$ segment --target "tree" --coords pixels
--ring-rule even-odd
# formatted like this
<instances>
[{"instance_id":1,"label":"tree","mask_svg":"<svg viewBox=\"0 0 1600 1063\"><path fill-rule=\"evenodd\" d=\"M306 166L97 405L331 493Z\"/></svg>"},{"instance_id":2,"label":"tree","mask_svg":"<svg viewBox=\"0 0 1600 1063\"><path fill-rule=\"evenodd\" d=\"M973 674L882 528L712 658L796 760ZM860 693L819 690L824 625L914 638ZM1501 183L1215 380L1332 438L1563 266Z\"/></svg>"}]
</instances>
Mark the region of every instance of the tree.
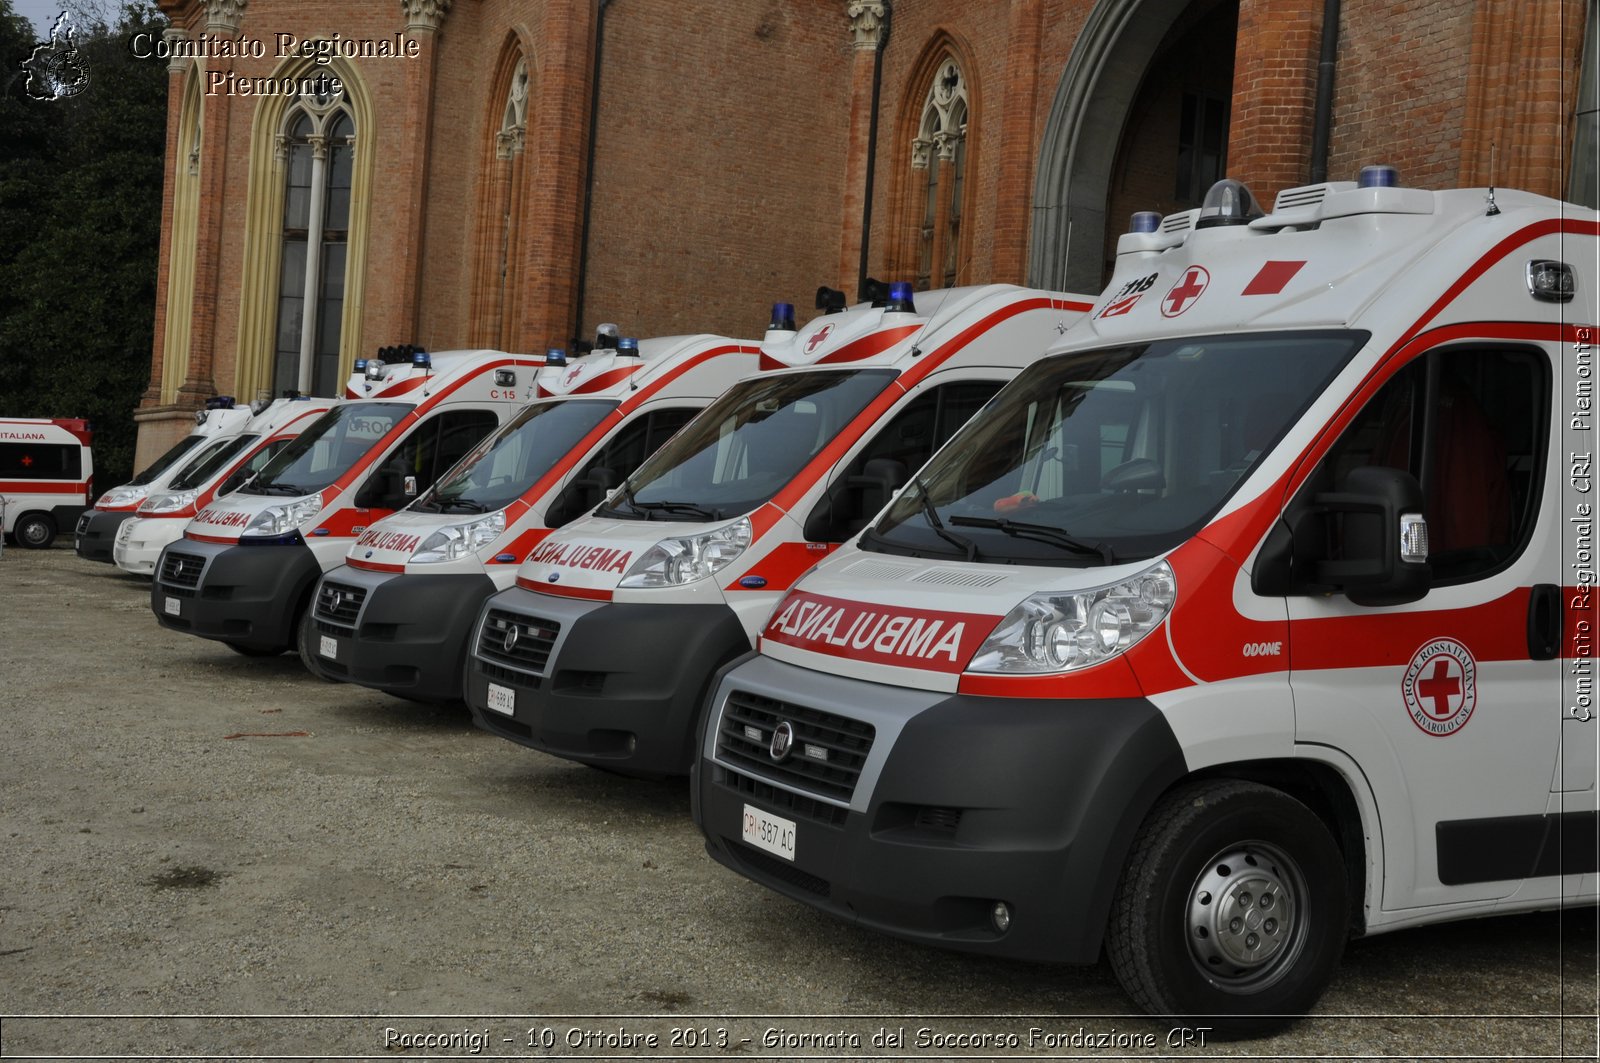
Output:
<instances>
[{"instance_id":1,"label":"tree","mask_svg":"<svg viewBox=\"0 0 1600 1063\"><path fill-rule=\"evenodd\" d=\"M0 414L19 416L83 416L94 422L97 481L112 485L131 475L135 430L132 414L148 382L160 236L168 77L163 61L135 58L128 43L136 32L160 33L167 23L152 6L128 3L113 24L79 17L74 42L89 79L80 94L55 100L30 97L22 67L37 45L31 24L16 15L11 0L0 0L0 55L7 90L0 99Z\"/></svg>"}]
</instances>

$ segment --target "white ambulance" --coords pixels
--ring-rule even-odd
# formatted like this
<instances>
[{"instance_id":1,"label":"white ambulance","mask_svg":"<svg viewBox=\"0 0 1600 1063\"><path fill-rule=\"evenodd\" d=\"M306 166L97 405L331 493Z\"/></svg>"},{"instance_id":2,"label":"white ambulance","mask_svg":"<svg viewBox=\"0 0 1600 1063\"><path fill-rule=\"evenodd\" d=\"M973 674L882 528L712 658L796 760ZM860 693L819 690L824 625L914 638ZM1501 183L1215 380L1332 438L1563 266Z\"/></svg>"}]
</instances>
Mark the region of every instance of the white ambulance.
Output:
<instances>
[{"instance_id":1,"label":"white ambulance","mask_svg":"<svg viewBox=\"0 0 1600 1063\"><path fill-rule=\"evenodd\" d=\"M1093 963L1104 946L1119 981L1143 1008L1261 1030L1315 1006L1349 937L1462 917L1594 903L1596 895L1594 359L1598 214L1520 191L1406 189L1391 168L1368 168L1359 180L1285 190L1265 217L1238 183L1221 182L1197 212L1137 216L1095 310L950 442L870 529L800 582L773 613L755 654L721 676L709 706L692 805L713 857L746 877L844 919L924 943L1025 960Z\"/></svg>"},{"instance_id":2,"label":"white ambulance","mask_svg":"<svg viewBox=\"0 0 1600 1063\"><path fill-rule=\"evenodd\" d=\"M128 482L105 492L96 502L92 510L81 515L75 527L75 552L81 559L114 564L115 536L122 523L132 518L146 497L153 492L161 492L204 447L240 435L253 415L251 408L237 405L232 396L217 396L207 401L205 408L195 411L195 428Z\"/></svg>"},{"instance_id":3,"label":"white ambulance","mask_svg":"<svg viewBox=\"0 0 1600 1063\"><path fill-rule=\"evenodd\" d=\"M537 380L538 397L409 507L370 526L350 547L343 565L323 576L314 599L315 647L308 667L317 673L422 701L459 701L468 636L485 598L512 585L519 563L554 529L590 511L648 456L717 396L756 367L758 343L708 335L639 339L622 338L569 361L564 352L550 352Z\"/></svg>"},{"instance_id":4,"label":"white ambulance","mask_svg":"<svg viewBox=\"0 0 1600 1063\"><path fill-rule=\"evenodd\" d=\"M183 537L162 550L152 588L151 608L162 626L222 642L246 656L279 654L309 635L309 600L318 577L341 562L350 544L371 524L408 503L515 412L530 395L542 357L481 350L429 353L408 346L380 349L380 358L358 361L344 400L322 415L241 488L203 508L186 526Z\"/></svg>"},{"instance_id":5,"label":"white ambulance","mask_svg":"<svg viewBox=\"0 0 1600 1063\"><path fill-rule=\"evenodd\" d=\"M5 538L30 549L50 547L60 529L72 527L89 504L92 493L92 434L86 421L79 419L34 419L0 418L0 524Z\"/></svg>"},{"instance_id":6,"label":"white ambulance","mask_svg":"<svg viewBox=\"0 0 1600 1063\"><path fill-rule=\"evenodd\" d=\"M775 602L803 572L858 532L930 454L1088 306L1088 299L1000 285L917 293L897 283L885 298L846 309L838 292L818 300L833 309L796 331L792 307L780 303L760 351L764 371L735 385L627 478L595 514L552 533L527 557L513 587L486 600L464 684L477 724L502 737L567 758L639 775L686 774L694 756L693 730L715 669L747 651Z\"/></svg>"},{"instance_id":7,"label":"white ambulance","mask_svg":"<svg viewBox=\"0 0 1600 1063\"><path fill-rule=\"evenodd\" d=\"M275 399L261 408L238 436L214 442L200 450L161 490L149 495L139 505L133 518L121 522L114 539L113 560L118 567L134 575L152 576L160 553L167 544L179 540L187 523L214 498L231 493L262 467L295 437L338 400L300 397Z\"/></svg>"}]
</instances>

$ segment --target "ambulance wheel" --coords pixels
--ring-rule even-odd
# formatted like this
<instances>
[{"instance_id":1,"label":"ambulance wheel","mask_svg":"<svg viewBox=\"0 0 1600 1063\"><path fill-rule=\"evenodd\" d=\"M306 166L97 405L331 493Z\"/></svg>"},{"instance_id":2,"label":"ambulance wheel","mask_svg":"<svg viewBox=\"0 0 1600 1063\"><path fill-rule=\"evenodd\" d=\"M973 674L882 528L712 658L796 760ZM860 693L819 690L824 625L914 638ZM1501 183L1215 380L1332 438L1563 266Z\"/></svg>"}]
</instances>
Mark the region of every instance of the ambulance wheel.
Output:
<instances>
[{"instance_id":1,"label":"ambulance wheel","mask_svg":"<svg viewBox=\"0 0 1600 1063\"><path fill-rule=\"evenodd\" d=\"M1114 973L1132 1000L1150 1012L1205 1020L1223 1034L1254 1035L1284 1026L1314 1006L1331 979L1347 937L1349 904L1343 855L1324 823L1300 802L1277 789L1239 780L1210 780L1185 786L1162 797L1140 828L1113 901L1106 946Z\"/></svg>"},{"instance_id":2,"label":"ambulance wheel","mask_svg":"<svg viewBox=\"0 0 1600 1063\"><path fill-rule=\"evenodd\" d=\"M15 542L22 547L33 549L42 549L51 546L55 539L57 533L54 523L48 515L37 513L29 513L19 517L14 526L13 534Z\"/></svg>"},{"instance_id":3,"label":"ambulance wheel","mask_svg":"<svg viewBox=\"0 0 1600 1063\"><path fill-rule=\"evenodd\" d=\"M312 610L309 601L306 607L301 613L297 629L296 647L303 664L310 674L325 682L339 682L338 678L327 673L320 665L318 652L319 636L317 632Z\"/></svg>"}]
</instances>

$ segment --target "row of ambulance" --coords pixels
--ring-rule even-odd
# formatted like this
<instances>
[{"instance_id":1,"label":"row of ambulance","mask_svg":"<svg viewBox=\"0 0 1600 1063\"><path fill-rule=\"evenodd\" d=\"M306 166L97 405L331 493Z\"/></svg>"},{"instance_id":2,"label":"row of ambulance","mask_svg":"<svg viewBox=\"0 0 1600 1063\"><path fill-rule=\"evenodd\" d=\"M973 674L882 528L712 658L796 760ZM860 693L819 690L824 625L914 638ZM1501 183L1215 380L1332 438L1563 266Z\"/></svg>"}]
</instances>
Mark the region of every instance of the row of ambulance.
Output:
<instances>
[{"instance_id":1,"label":"row of ambulance","mask_svg":"<svg viewBox=\"0 0 1600 1063\"><path fill-rule=\"evenodd\" d=\"M629 775L690 775L694 814L712 857L742 876L844 919L913 940L992 956L1089 963L1103 954L1140 1007L1259 1031L1314 1006L1350 937L1452 919L1597 901L1593 399L1600 223L1594 211L1515 191L1407 189L1391 168L1370 167L1356 180L1288 189L1264 212L1241 184L1223 181L1191 212L1135 215L1098 299L998 285L914 293L899 283L852 307L826 288L804 327L779 303L760 342L705 335L631 341L606 334L583 356L395 350L359 366L341 402L280 402L248 420L252 443L195 443L180 489L112 492L79 527L79 550L152 570L151 609L162 625L260 655L295 649L313 674L424 701L465 700L480 728L535 750Z\"/></svg>"}]
</instances>

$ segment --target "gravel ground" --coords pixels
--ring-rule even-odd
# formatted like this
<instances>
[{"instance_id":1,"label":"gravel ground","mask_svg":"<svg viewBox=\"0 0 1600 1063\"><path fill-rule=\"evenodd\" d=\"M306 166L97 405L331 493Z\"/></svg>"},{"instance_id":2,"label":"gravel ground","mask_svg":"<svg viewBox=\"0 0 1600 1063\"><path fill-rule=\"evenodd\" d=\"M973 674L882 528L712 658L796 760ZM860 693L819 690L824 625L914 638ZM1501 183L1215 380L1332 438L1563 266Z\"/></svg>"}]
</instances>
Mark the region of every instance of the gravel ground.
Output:
<instances>
[{"instance_id":1,"label":"gravel ground","mask_svg":"<svg viewBox=\"0 0 1600 1063\"><path fill-rule=\"evenodd\" d=\"M1134 1015L1107 969L1041 967L938 952L858 930L740 880L705 857L683 783L640 783L548 758L475 730L465 716L309 678L296 658L246 659L219 645L161 629L149 613L147 582L57 549L0 553L0 830L6 850L0 920L0 1057L574 1058L1116 1058L1122 1055L1435 1058L1596 1057L1597 952L1594 910L1496 918L1354 941L1318 1014L1269 1039L1230 1044Z\"/></svg>"}]
</instances>

